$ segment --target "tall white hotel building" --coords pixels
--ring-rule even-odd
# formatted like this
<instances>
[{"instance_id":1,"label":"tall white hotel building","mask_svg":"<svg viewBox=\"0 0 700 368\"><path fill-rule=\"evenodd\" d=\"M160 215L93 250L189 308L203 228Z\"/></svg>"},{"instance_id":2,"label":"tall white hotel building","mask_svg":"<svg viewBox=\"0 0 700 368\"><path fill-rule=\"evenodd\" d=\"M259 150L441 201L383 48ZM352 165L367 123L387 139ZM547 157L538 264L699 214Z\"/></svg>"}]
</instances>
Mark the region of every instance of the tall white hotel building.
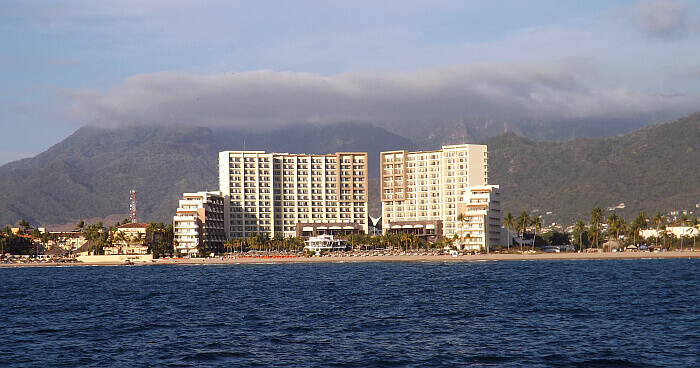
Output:
<instances>
[{"instance_id":1,"label":"tall white hotel building","mask_svg":"<svg viewBox=\"0 0 700 368\"><path fill-rule=\"evenodd\" d=\"M465 207L457 205L470 201L470 187L482 187L488 184L488 161L487 146L483 145L464 144L458 145L443 146L441 150L412 152L404 150L381 152L381 180L382 224L385 233L398 232L408 232L420 235L430 240L436 240L444 236L463 235L464 221L458 221L459 211L468 212ZM490 218L496 222L500 222L500 216L492 214ZM494 234L494 239L501 237Z\"/></svg>"},{"instance_id":2,"label":"tall white hotel building","mask_svg":"<svg viewBox=\"0 0 700 368\"><path fill-rule=\"evenodd\" d=\"M219 153L219 167L220 189L224 197L225 211L225 227L229 238L243 238L251 232L271 235L281 233L285 236L309 236L321 234L364 232L368 231L367 188L367 153L346 152L324 155L269 153L262 151L224 151Z\"/></svg>"}]
</instances>

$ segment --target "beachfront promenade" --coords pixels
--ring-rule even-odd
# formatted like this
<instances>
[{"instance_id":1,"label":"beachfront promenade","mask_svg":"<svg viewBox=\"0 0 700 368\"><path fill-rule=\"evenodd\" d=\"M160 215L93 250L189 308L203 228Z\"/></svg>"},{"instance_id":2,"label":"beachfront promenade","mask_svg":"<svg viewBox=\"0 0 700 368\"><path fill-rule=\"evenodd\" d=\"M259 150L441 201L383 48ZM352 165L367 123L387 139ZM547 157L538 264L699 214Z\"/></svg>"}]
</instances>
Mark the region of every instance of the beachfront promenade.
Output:
<instances>
[{"instance_id":1,"label":"beachfront promenade","mask_svg":"<svg viewBox=\"0 0 700 368\"><path fill-rule=\"evenodd\" d=\"M574 253L498 254L462 255L455 256L449 255L417 254L398 254L374 255L366 253L362 254L351 254L317 257L251 257L221 258L164 259L156 260L156 264L172 263L187 264L199 264L203 263L214 264L260 263L288 263L343 262L420 262L443 261L497 261L520 260L575 260L598 259L627 259L680 258L700 258L700 252L677 252L627 252L605 253Z\"/></svg>"},{"instance_id":2,"label":"beachfront promenade","mask_svg":"<svg viewBox=\"0 0 700 368\"><path fill-rule=\"evenodd\" d=\"M345 262L430 262L491 261L525 261L548 260L590 260L621 259L659 259L682 258L700 258L700 251L670 251L668 252L624 252L602 253L539 253L533 254L525 253L462 255L455 256L449 255L423 254L418 253L404 254L346 253L341 253L328 256L318 257L276 256L271 255L263 256L196 258L170 258L158 259L146 262L134 262L134 265L184 265L207 264L250 264L273 263L322 263ZM2 264L0 267L35 266L80 266L103 265L123 265L123 262L89 262L59 263L48 262L44 263Z\"/></svg>"}]
</instances>

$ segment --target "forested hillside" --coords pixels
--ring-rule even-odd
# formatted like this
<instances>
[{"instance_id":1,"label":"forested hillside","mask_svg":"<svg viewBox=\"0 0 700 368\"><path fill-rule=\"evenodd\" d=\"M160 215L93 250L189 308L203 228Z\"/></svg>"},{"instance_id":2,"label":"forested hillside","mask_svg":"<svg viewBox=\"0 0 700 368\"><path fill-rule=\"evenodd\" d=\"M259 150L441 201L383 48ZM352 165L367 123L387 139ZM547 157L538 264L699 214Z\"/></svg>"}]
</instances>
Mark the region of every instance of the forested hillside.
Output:
<instances>
[{"instance_id":1,"label":"forested hillside","mask_svg":"<svg viewBox=\"0 0 700 368\"><path fill-rule=\"evenodd\" d=\"M694 205L700 201L700 169L700 112L674 122L649 126L619 137L577 139L565 143L537 142L509 134L486 140L489 147L489 182L501 185L504 199L504 210L519 213L522 209L543 216L547 220L568 223L580 218L587 219L588 213L594 206L600 206L604 209L624 203L625 209L615 210L618 214L631 217L643 209L648 213L678 209L694 209ZM547 217L547 211L554 212Z\"/></svg>"}]
</instances>

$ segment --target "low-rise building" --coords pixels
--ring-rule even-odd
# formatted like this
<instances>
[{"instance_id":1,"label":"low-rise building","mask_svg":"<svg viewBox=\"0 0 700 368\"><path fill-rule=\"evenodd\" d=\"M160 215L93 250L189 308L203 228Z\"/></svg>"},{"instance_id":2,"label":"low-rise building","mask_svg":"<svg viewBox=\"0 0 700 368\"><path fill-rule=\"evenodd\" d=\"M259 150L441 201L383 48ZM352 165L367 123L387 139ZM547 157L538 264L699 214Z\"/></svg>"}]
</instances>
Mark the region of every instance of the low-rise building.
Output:
<instances>
[{"instance_id":1,"label":"low-rise building","mask_svg":"<svg viewBox=\"0 0 700 368\"><path fill-rule=\"evenodd\" d=\"M672 234L677 237L683 236L688 237L692 237L696 236L700 234L700 230L689 226L667 226L665 230L659 230L658 233L656 229L647 229L641 231L641 236L645 238L650 237L655 237L663 235L664 231L668 234Z\"/></svg>"},{"instance_id":2,"label":"low-rise building","mask_svg":"<svg viewBox=\"0 0 700 368\"><path fill-rule=\"evenodd\" d=\"M65 250L70 251L76 250L83 246L87 241L86 237L82 232L78 231L50 231L51 238L47 241L47 248L52 249L56 248L60 248Z\"/></svg>"},{"instance_id":3,"label":"low-rise building","mask_svg":"<svg viewBox=\"0 0 700 368\"><path fill-rule=\"evenodd\" d=\"M145 243L148 237L148 224L144 223L127 223L116 228L111 234L112 240L112 246L106 247L103 248L105 255L126 254L137 254L141 255L148 254L148 247Z\"/></svg>"},{"instance_id":4,"label":"low-rise building","mask_svg":"<svg viewBox=\"0 0 700 368\"><path fill-rule=\"evenodd\" d=\"M224 209L224 199L220 191L204 191L193 193L184 193L173 220L174 228L175 252L183 256L196 256L202 245L212 251L221 251L225 238Z\"/></svg>"},{"instance_id":5,"label":"low-rise building","mask_svg":"<svg viewBox=\"0 0 700 368\"><path fill-rule=\"evenodd\" d=\"M459 239L456 243L460 249L471 250L487 249L490 247L503 244L500 212L501 208L500 201L500 190L498 185L486 185L482 186L469 187L466 191L461 201L457 203L459 225L458 230Z\"/></svg>"}]
</instances>

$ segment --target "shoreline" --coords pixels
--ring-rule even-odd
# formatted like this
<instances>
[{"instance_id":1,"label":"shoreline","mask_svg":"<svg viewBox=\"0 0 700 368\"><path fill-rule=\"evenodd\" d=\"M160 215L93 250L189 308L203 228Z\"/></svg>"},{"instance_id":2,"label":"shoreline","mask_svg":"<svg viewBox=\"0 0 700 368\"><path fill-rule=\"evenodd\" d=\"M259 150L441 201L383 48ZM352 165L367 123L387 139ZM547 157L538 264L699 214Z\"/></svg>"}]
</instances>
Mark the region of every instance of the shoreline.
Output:
<instances>
[{"instance_id":1,"label":"shoreline","mask_svg":"<svg viewBox=\"0 0 700 368\"><path fill-rule=\"evenodd\" d=\"M630 259L659 259L700 258L700 251L673 251L671 252L628 252L606 253L549 253L527 254L496 254L460 255L455 257L450 255L368 255L364 256L356 255L312 257L268 258L258 257L228 258L159 259L149 262L134 262L135 266L148 265L221 265L250 264L316 263L382 262L457 262L480 261L496 261L583 260ZM91 262L59 263L51 262L44 263L0 264L0 267L48 267L115 266L124 265L124 262Z\"/></svg>"}]
</instances>

